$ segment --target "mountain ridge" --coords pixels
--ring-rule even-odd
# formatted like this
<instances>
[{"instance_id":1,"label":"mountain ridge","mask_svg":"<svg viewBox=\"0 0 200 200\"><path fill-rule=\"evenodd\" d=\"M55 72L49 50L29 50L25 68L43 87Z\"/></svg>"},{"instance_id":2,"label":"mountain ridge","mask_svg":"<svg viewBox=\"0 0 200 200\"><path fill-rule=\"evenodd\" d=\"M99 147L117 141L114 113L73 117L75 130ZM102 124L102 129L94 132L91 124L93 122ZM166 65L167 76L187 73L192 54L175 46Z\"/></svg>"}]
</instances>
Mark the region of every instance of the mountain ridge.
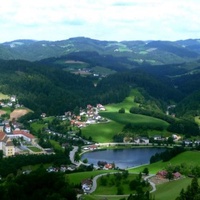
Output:
<instances>
[{"instance_id":1,"label":"mountain ridge","mask_svg":"<svg viewBox=\"0 0 200 200\"><path fill-rule=\"evenodd\" d=\"M145 61L150 64L161 64L178 63L185 62L193 60L200 58L200 44L199 39L193 39L172 41L150 40L145 41L139 40L133 40L129 41L125 40L119 42L117 41L112 41L92 39L87 37L74 37L64 40L52 41L40 40L42 41L34 40L24 39L1 43L0 46L1 51L0 55L0 59L19 59L31 61L37 61L48 58L53 57L58 57L66 55L73 52L91 51L95 51L100 54L105 55L110 54L114 56L120 56L124 55L130 59L140 63Z\"/></svg>"}]
</instances>

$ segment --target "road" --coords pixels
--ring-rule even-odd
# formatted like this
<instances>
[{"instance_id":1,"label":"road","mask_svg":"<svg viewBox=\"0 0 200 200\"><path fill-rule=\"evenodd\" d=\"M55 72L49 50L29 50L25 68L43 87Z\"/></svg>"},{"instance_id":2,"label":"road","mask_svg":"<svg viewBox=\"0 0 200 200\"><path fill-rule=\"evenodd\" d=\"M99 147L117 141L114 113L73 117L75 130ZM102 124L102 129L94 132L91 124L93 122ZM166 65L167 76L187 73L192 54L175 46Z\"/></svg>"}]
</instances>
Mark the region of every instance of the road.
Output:
<instances>
[{"instance_id":1,"label":"road","mask_svg":"<svg viewBox=\"0 0 200 200\"><path fill-rule=\"evenodd\" d=\"M152 193L156 191L156 187L154 183L148 180L152 177L156 175L154 174L147 176L144 178L144 180L149 182L152 187L152 190L149 192Z\"/></svg>"},{"instance_id":2,"label":"road","mask_svg":"<svg viewBox=\"0 0 200 200\"><path fill-rule=\"evenodd\" d=\"M70 159L70 160L73 164L78 165L79 165L79 162L74 161L75 154L78 150L78 146L73 146L72 152L71 150L69 155Z\"/></svg>"},{"instance_id":3,"label":"road","mask_svg":"<svg viewBox=\"0 0 200 200\"><path fill-rule=\"evenodd\" d=\"M91 190L90 189L89 193L92 193L96 190L97 186L97 179L101 177L102 176L106 176L104 175L110 174L119 173L117 172L108 173L110 172L107 173L98 175L93 178L93 184ZM156 191L156 187L154 183L148 180L152 177L156 175L152 174L152 175L146 176L144 179L144 180L149 182L152 187L152 190L149 192L151 193ZM122 196L126 196L128 195L124 195ZM106 196L108 196L107 194Z\"/></svg>"}]
</instances>

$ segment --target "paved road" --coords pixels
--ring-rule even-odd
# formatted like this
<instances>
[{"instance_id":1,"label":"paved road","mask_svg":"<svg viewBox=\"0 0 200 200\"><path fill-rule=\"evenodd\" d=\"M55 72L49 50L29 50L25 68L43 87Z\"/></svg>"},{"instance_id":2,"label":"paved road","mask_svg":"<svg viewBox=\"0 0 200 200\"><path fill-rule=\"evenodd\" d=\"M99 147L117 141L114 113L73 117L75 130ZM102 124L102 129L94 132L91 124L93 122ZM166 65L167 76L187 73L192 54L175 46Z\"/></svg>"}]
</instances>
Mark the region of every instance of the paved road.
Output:
<instances>
[{"instance_id":1,"label":"paved road","mask_svg":"<svg viewBox=\"0 0 200 200\"><path fill-rule=\"evenodd\" d=\"M154 174L147 176L144 178L144 180L149 182L152 187L152 190L149 192L152 193L156 191L156 187L154 183L148 180L152 177L156 175Z\"/></svg>"},{"instance_id":2,"label":"paved road","mask_svg":"<svg viewBox=\"0 0 200 200\"><path fill-rule=\"evenodd\" d=\"M69 155L70 159L70 160L73 164L78 165L79 165L79 162L74 161L75 154L78 150L78 146L73 146L72 152L71 150Z\"/></svg>"}]
</instances>

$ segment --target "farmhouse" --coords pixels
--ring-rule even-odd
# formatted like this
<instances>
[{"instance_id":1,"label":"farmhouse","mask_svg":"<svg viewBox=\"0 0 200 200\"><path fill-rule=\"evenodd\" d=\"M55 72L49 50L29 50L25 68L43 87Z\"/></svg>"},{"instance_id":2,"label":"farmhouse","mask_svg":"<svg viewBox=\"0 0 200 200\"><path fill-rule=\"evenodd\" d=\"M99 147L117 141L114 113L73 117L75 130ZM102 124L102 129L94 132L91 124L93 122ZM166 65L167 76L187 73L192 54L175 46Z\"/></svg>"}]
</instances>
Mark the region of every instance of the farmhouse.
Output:
<instances>
[{"instance_id":1,"label":"farmhouse","mask_svg":"<svg viewBox=\"0 0 200 200\"><path fill-rule=\"evenodd\" d=\"M107 163L104 167L104 169L108 170L109 169L113 169L114 167L114 165L110 163Z\"/></svg>"},{"instance_id":2,"label":"farmhouse","mask_svg":"<svg viewBox=\"0 0 200 200\"><path fill-rule=\"evenodd\" d=\"M167 176L168 172L165 170L161 170L163 171L160 171L156 174L157 178L161 179L165 179ZM173 172L173 179L176 179L174 180L181 178L181 174L179 172L175 172L174 174Z\"/></svg>"},{"instance_id":3,"label":"farmhouse","mask_svg":"<svg viewBox=\"0 0 200 200\"><path fill-rule=\"evenodd\" d=\"M83 191L86 192L90 191L93 184L93 181L90 179L85 179L87 180L83 180L81 183Z\"/></svg>"}]
</instances>

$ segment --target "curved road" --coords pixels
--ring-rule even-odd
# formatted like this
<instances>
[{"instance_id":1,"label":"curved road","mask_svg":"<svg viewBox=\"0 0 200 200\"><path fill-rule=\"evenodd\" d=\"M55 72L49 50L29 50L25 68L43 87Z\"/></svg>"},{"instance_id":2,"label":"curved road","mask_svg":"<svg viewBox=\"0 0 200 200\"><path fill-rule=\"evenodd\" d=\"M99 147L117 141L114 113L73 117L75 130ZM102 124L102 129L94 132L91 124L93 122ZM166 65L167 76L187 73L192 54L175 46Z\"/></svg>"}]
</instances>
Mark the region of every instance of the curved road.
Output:
<instances>
[{"instance_id":1,"label":"curved road","mask_svg":"<svg viewBox=\"0 0 200 200\"><path fill-rule=\"evenodd\" d=\"M156 175L154 174L147 176L144 178L144 180L149 182L152 187L152 190L149 192L152 193L156 191L156 187L154 183L148 180L152 177Z\"/></svg>"},{"instance_id":2,"label":"curved road","mask_svg":"<svg viewBox=\"0 0 200 200\"><path fill-rule=\"evenodd\" d=\"M102 176L104 176L108 174L108 173L104 173L106 174L101 174L94 177L93 180L93 184L91 190L90 189L89 193L92 193L96 190L97 186L97 179L101 177ZM151 193L156 191L156 187L154 183L148 180L150 178L156 175L152 174L152 175L146 176L144 179L144 180L149 182L152 187L152 190L149 192ZM113 173L109 173L110 174L119 173L117 172L111 172ZM123 196L125 196L124 194Z\"/></svg>"},{"instance_id":3,"label":"curved road","mask_svg":"<svg viewBox=\"0 0 200 200\"><path fill-rule=\"evenodd\" d=\"M70 160L73 164L78 165L79 165L79 162L74 161L75 154L78 150L78 146L73 146L72 152L71 150L69 155L70 159Z\"/></svg>"}]
</instances>

